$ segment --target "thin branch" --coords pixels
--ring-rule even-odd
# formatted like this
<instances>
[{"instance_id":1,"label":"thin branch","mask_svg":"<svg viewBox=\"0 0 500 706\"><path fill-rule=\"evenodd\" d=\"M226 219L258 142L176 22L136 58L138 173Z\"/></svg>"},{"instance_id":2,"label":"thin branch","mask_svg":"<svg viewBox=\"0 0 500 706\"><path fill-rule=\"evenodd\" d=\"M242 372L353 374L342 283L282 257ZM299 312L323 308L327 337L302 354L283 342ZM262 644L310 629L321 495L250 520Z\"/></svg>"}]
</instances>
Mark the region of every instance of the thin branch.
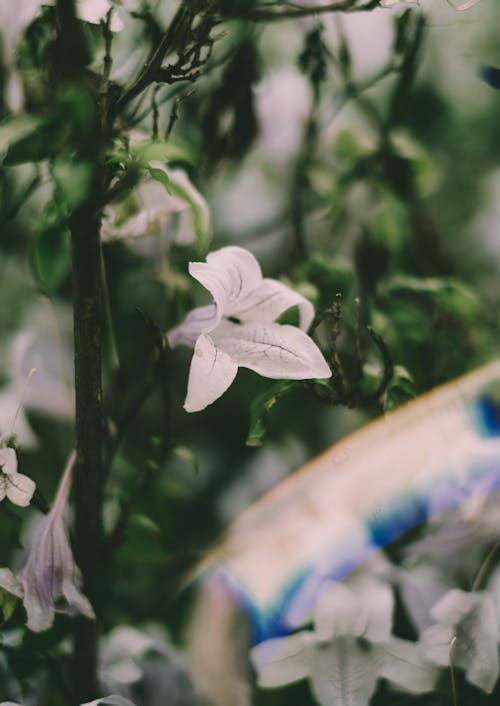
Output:
<instances>
[{"instance_id":1,"label":"thin branch","mask_svg":"<svg viewBox=\"0 0 500 706\"><path fill-rule=\"evenodd\" d=\"M372 10L379 6L379 0L369 0L365 3L360 5L356 5L356 0L345 0L315 7L297 5L292 8L281 7L277 4L275 9L263 10L256 10L245 12L226 13L226 17L234 19L245 19L257 22L266 22L295 19L328 13L337 12L359 12Z\"/></svg>"}]
</instances>

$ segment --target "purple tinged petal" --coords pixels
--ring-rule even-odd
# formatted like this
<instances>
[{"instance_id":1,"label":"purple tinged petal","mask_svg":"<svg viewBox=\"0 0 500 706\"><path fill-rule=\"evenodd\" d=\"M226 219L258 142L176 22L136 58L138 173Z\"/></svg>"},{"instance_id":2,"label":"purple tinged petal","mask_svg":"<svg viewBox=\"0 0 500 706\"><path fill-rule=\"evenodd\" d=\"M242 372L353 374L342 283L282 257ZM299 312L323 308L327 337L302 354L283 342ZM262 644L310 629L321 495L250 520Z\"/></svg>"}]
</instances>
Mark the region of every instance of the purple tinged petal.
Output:
<instances>
[{"instance_id":1,"label":"purple tinged petal","mask_svg":"<svg viewBox=\"0 0 500 706\"><path fill-rule=\"evenodd\" d=\"M66 514L75 456L74 452L69 460L60 483L53 506L49 514L42 520L33 540L26 563L19 576L24 592L24 604L28 617L27 626L34 631L42 631L52 626L55 610L72 613L79 612L90 618L95 617L90 603L80 590L81 578L79 570L75 563L69 542L66 520Z\"/></svg>"},{"instance_id":2,"label":"purple tinged petal","mask_svg":"<svg viewBox=\"0 0 500 706\"><path fill-rule=\"evenodd\" d=\"M217 325L219 319L215 303L205 306L195 308L189 313L181 324L170 331L167 335L167 340L171 349L179 345L185 345L193 348L199 336L203 333L207 333L213 330Z\"/></svg>"}]
</instances>

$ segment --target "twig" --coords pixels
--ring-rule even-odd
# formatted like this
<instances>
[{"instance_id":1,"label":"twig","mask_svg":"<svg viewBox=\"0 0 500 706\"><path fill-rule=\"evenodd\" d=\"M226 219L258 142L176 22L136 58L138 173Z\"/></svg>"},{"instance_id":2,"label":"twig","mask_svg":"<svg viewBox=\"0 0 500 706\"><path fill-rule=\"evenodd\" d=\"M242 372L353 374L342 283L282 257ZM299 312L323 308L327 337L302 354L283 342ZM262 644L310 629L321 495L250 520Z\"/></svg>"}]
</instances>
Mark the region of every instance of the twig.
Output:
<instances>
[{"instance_id":1,"label":"twig","mask_svg":"<svg viewBox=\"0 0 500 706\"><path fill-rule=\"evenodd\" d=\"M290 9L281 8L277 4L276 9L264 10L251 10L247 12L242 12L226 13L226 17L234 19L245 19L257 22L265 22L294 19L328 13L337 12L359 12L372 10L379 6L379 0L370 0L364 4L356 5L356 0L345 0L316 7L298 5Z\"/></svg>"}]
</instances>

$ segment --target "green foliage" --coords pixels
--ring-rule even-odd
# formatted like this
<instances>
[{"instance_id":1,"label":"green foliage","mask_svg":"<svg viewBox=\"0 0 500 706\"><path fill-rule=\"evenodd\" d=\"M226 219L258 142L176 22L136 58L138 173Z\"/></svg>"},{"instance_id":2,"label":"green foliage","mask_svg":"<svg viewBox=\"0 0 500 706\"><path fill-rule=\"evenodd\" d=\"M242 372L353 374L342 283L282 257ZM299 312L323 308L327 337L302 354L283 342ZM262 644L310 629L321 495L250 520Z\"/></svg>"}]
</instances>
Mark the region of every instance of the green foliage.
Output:
<instances>
[{"instance_id":1,"label":"green foliage","mask_svg":"<svg viewBox=\"0 0 500 706\"><path fill-rule=\"evenodd\" d=\"M32 268L39 286L44 290L55 290L65 281L70 270L71 256L70 233L66 228L58 225L48 225L40 230L34 238L31 256Z\"/></svg>"}]
</instances>

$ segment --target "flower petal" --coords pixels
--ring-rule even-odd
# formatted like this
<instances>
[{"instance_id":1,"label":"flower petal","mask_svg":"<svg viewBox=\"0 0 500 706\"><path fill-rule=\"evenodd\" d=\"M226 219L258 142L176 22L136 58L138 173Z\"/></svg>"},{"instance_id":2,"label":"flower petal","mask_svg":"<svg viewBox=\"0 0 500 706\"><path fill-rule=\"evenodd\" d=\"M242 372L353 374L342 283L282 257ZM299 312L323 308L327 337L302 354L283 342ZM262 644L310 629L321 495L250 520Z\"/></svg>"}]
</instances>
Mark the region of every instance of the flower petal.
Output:
<instances>
[{"instance_id":1,"label":"flower petal","mask_svg":"<svg viewBox=\"0 0 500 706\"><path fill-rule=\"evenodd\" d=\"M16 453L14 449L9 447L0 448L0 469L3 473L7 475L14 474L17 472L17 458Z\"/></svg>"},{"instance_id":2,"label":"flower petal","mask_svg":"<svg viewBox=\"0 0 500 706\"><path fill-rule=\"evenodd\" d=\"M215 303L206 306L198 307L194 309L189 313L181 324L168 332L167 339L170 348L174 348L178 345L186 345L193 348L200 334L209 332L217 325L218 319Z\"/></svg>"},{"instance_id":3,"label":"flower petal","mask_svg":"<svg viewBox=\"0 0 500 706\"><path fill-rule=\"evenodd\" d=\"M196 279L212 294L217 307L217 313L220 321L223 316L230 316L232 311L239 301L244 298L262 283L262 275L260 267L254 255L241 247L229 246L213 252L206 256L207 263L193 262L189 263L189 273Z\"/></svg>"},{"instance_id":4,"label":"flower petal","mask_svg":"<svg viewBox=\"0 0 500 706\"><path fill-rule=\"evenodd\" d=\"M258 684L264 688L272 688L287 685L306 678L310 673L313 654L314 636L310 631L303 631L288 637L271 639L261 643L251 649L250 654L251 661L258 673Z\"/></svg>"},{"instance_id":5,"label":"flower petal","mask_svg":"<svg viewBox=\"0 0 500 706\"><path fill-rule=\"evenodd\" d=\"M0 588L17 597L22 598L23 594L22 586L19 580L15 576L10 569L6 568L0 568Z\"/></svg>"},{"instance_id":6,"label":"flower petal","mask_svg":"<svg viewBox=\"0 0 500 706\"><path fill-rule=\"evenodd\" d=\"M257 322L272 323L283 313L294 306L298 306L300 319L300 328L304 330L308 329L314 317L314 307L308 300L284 284L272 279L263 279L258 286L243 296L238 297L237 301L226 311L226 315L237 317L243 323Z\"/></svg>"},{"instance_id":7,"label":"flower petal","mask_svg":"<svg viewBox=\"0 0 500 706\"><path fill-rule=\"evenodd\" d=\"M237 364L223 351L217 348L207 335L203 334L197 340L190 368L187 395L183 408L188 412L200 411L220 397L231 384L237 373Z\"/></svg>"},{"instance_id":8,"label":"flower petal","mask_svg":"<svg viewBox=\"0 0 500 706\"><path fill-rule=\"evenodd\" d=\"M422 647L419 643L414 643L392 636L387 640L378 644L379 674L405 690L414 693L424 693L432 690L439 671L425 659Z\"/></svg>"},{"instance_id":9,"label":"flower petal","mask_svg":"<svg viewBox=\"0 0 500 706\"><path fill-rule=\"evenodd\" d=\"M36 488L35 482L27 476L19 473L15 473L6 477L6 495L11 502L21 507L25 507L29 505L34 492Z\"/></svg>"},{"instance_id":10,"label":"flower petal","mask_svg":"<svg viewBox=\"0 0 500 706\"><path fill-rule=\"evenodd\" d=\"M331 584L327 591L322 595L314 609L314 617L315 633L319 641L328 641L334 638L344 636L360 636L364 633L366 626L366 619L364 607L350 589L342 583Z\"/></svg>"},{"instance_id":11,"label":"flower petal","mask_svg":"<svg viewBox=\"0 0 500 706\"><path fill-rule=\"evenodd\" d=\"M329 644L318 646L315 650L311 679L313 692L321 706L367 706L375 690L377 678L377 664L374 658L374 648L367 642L347 637L338 637Z\"/></svg>"},{"instance_id":12,"label":"flower petal","mask_svg":"<svg viewBox=\"0 0 500 706\"><path fill-rule=\"evenodd\" d=\"M223 321L211 334L216 347L222 350L240 366L248 368L263 376L275 379L300 379L327 378L331 376L331 372L321 352L314 342L301 329L288 325L254 323L241 325Z\"/></svg>"}]
</instances>

